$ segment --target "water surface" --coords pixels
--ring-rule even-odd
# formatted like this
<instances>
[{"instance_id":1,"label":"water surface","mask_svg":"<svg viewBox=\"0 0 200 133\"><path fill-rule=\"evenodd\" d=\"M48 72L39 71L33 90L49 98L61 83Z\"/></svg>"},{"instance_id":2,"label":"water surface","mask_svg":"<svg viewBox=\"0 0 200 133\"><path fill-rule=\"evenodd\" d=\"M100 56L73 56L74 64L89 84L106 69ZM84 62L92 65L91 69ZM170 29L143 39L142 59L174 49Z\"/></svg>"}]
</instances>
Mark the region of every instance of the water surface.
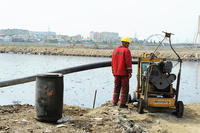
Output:
<instances>
[{"instance_id":1,"label":"water surface","mask_svg":"<svg viewBox=\"0 0 200 133\"><path fill-rule=\"evenodd\" d=\"M0 81L2 81L24 77L57 70L76 66L98 62L108 61L112 60L109 58L91 57L67 56L36 55L0 54L0 74L1 72ZM110 67L101 68L79 72L65 75L64 78L64 103L70 105L74 105L88 107L92 107L95 90L97 90L96 106L99 106L107 101L112 99L113 87L114 83L113 82L114 78ZM186 104L195 103L200 102L199 96L200 90L200 78L197 76L200 75L200 63L196 62L187 62L189 61L183 63L181 80L180 89L180 93L179 100L181 100ZM30 104L34 105L35 99L35 82L30 82L30 83L0 88L0 105L15 104L15 103L26 104ZM130 91L131 95L136 86L136 64L133 67L133 76L130 80ZM174 73L177 74L179 66L176 66L173 70Z\"/></svg>"}]
</instances>

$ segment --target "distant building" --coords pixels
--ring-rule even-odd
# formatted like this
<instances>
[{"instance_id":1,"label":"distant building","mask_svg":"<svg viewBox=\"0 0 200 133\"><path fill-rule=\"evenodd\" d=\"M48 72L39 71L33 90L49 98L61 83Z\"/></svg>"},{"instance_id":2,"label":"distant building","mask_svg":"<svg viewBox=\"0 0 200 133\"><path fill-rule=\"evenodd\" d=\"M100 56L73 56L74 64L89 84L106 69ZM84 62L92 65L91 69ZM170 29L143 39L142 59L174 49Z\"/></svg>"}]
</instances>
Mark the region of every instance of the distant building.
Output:
<instances>
[{"instance_id":1,"label":"distant building","mask_svg":"<svg viewBox=\"0 0 200 133\"><path fill-rule=\"evenodd\" d=\"M115 32L92 32L94 31L90 32L90 39L94 41L100 42L105 41L109 42L118 40L119 38L119 34Z\"/></svg>"},{"instance_id":2,"label":"distant building","mask_svg":"<svg viewBox=\"0 0 200 133\"><path fill-rule=\"evenodd\" d=\"M90 34L90 39L94 41L101 41L101 36L99 32L95 32L91 31Z\"/></svg>"},{"instance_id":3,"label":"distant building","mask_svg":"<svg viewBox=\"0 0 200 133\"><path fill-rule=\"evenodd\" d=\"M6 42L11 42L12 40L13 39L9 36L6 36L2 39Z\"/></svg>"},{"instance_id":4,"label":"distant building","mask_svg":"<svg viewBox=\"0 0 200 133\"><path fill-rule=\"evenodd\" d=\"M67 35L61 35L61 38L65 41L70 41L71 39L71 37Z\"/></svg>"},{"instance_id":5,"label":"distant building","mask_svg":"<svg viewBox=\"0 0 200 133\"><path fill-rule=\"evenodd\" d=\"M11 37L9 36L3 35L5 34L0 34L0 42L8 42L12 41Z\"/></svg>"},{"instance_id":6,"label":"distant building","mask_svg":"<svg viewBox=\"0 0 200 133\"><path fill-rule=\"evenodd\" d=\"M74 41L81 41L82 40L82 36L80 35L74 35L76 36L71 36L71 40Z\"/></svg>"},{"instance_id":7,"label":"distant building","mask_svg":"<svg viewBox=\"0 0 200 133\"><path fill-rule=\"evenodd\" d=\"M56 33L54 32L41 32L31 31L31 33L39 36L56 36Z\"/></svg>"},{"instance_id":8,"label":"distant building","mask_svg":"<svg viewBox=\"0 0 200 133\"><path fill-rule=\"evenodd\" d=\"M12 42L25 42L29 39L24 35L13 35L12 38Z\"/></svg>"},{"instance_id":9,"label":"distant building","mask_svg":"<svg viewBox=\"0 0 200 133\"><path fill-rule=\"evenodd\" d=\"M28 35L29 33L29 31L28 30L16 29L1 29L0 32L0 34L3 34L8 36L17 35L23 35L21 34L25 35Z\"/></svg>"},{"instance_id":10,"label":"distant building","mask_svg":"<svg viewBox=\"0 0 200 133\"><path fill-rule=\"evenodd\" d=\"M0 29L0 41L9 42L38 42L48 39L50 35L50 40L52 40L51 36L52 37L53 35L53 42L56 42L54 38L56 38L56 33L54 32L39 32L26 30L20 29Z\"/></svg>"}]
</instances>

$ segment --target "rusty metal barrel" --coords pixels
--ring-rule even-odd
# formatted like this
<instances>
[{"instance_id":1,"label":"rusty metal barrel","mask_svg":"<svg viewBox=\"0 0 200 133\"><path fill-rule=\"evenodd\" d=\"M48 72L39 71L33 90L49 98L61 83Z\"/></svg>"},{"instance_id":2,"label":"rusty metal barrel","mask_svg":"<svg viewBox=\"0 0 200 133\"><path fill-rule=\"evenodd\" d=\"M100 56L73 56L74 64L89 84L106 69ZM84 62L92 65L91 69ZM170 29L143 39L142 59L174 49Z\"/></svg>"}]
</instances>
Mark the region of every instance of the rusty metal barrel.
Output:
<instances>
[{"instance_id":1,"label":"rusty metal barrel","mask_svg":"<svg viewBox=\"0 0 200 133\"><path fill-rule=\"evenodd\" d=\"M63 85L64 87L63 80L63 75L59 73L46 73L44 74L40 74L36 76L36 84L35 103L35 109L36 119L40 121L49 122L55 122L62 117L63 103Z\"/></svg>"}]
</instances>

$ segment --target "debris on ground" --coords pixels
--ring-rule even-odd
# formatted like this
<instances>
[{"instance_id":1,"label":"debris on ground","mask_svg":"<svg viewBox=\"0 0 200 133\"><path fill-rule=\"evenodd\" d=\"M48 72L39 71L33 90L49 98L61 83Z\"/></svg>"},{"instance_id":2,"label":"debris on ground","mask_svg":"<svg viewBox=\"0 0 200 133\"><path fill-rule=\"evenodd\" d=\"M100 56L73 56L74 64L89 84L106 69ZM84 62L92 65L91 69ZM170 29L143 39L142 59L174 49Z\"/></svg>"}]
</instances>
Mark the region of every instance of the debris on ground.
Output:
<instances>
[{"instance_id":1,"label":"debris on ground","mask_svg":"<svg viewBox=\"0 0 200 133\"><path fill-rule=\"evenodd\" d=\"M183 118L178 118L170 112L160 112L152 113L145 111L144 114L138 114L136 104L128 104L128 109L122 109L117 106L112 106L111 102L107 102L100 107L95 108L95 109L64 105L63 108L63 116L62 121L56 123L52 123L38 122L35 118L34 106L28 105L20 105L18 104L14 105L0 106L0 133L68 133L72 133L76 132L78 133L85 132L120 133L189 133L196 133L200 132L200 104L185 105L185 109Z\"/></svg>"}]
</instances>

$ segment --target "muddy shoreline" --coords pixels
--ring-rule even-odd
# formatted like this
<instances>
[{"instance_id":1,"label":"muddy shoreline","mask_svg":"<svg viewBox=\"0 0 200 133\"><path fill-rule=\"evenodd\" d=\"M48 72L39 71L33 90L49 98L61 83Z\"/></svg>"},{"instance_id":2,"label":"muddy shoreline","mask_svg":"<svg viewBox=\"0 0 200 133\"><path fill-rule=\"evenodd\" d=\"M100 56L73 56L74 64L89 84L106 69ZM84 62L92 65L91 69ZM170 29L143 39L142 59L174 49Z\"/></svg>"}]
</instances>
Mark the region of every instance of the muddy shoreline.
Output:
<instances>
[{"instance_id":1,"label":"muddy shoreline","mask_svg":"<svg viewBox=\"0 0 200 133\"><path fill-rule=\"evenodd\" d=\"M195 133L199 132L200 128L200 114L199 112L200 108L200 104L195 104L185 105L185 108L183 118L178 118L170 112L159 112L153 113L145 110L145 114L138 114L137 109L137 105L132 104L128 104L128 109L122 109L117 106L112 106L111 102L107 102L100 107L93 109L74 106L63 105L63 117L67 117L69 119L63 123L48 123L40 122L35 119L35 115L34 106L28 105L14 105L0 106L0 133L75 133L86 132L103 133L107 132L118 133L177 133Z\"/></svg>"},{"instance_id":2,"label":"muddy shoreline","mask_svg":"<svg viewBox=\"0 0 200 133\"><path fill-rule=\"evenodd\" d=\"M4 53L23 54L27 54L46 55L55 55L74 56L82 56L101 57L110 57L112 56L113 48L93 48L75 47L71 47L51 46L39 46L13 45L0 45L0 53ZM199 61L200 59L200 49L199 49L179 48L175 50L177 51L177 52L183 60L192 61ZM164 58L171 60L177 60L177 56L175 55L171 49L167 48L162 48L155 54L159 57ZM130 48L131 52L133 58L141 57L143 54L144 53L148 53L153 52L153 49L149 48L145 47L147 48Z\"/></svg>"}]
</instances>

